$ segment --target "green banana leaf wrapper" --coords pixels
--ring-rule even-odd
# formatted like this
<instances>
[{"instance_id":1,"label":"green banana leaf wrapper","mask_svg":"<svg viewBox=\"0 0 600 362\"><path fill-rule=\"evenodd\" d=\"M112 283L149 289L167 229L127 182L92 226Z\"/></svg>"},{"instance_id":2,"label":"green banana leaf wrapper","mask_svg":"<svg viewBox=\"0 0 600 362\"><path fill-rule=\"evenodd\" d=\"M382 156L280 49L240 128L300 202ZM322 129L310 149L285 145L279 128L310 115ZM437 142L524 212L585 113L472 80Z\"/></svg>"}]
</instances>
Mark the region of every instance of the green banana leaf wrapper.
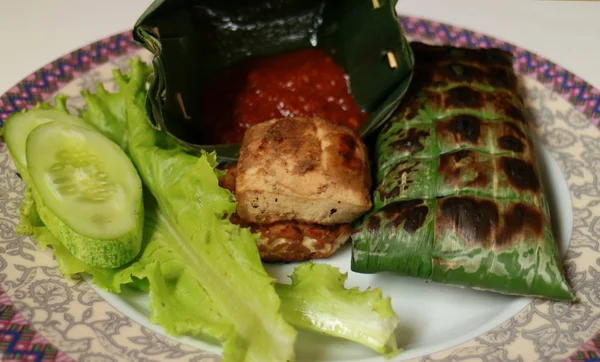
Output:
<instances>
[{"instance_id":1,"label":"green banana leaf wrapper","mask_svg":"<svg viewBox=\"0 0 600 362\"><path fill-rule=\"evenodd\" d=\"M539 175L531 130L523 114L524 106L518 93L512 54L498 49L470 49L412 43L416 64L414 79L405 98L391 119L377 135L374 148L376 186L373 195L373 207L353 234L352 270L361 273L393 272L442 283L509 294L572 301L574 295L564 276L551 226L549 209Z\"/></svg>"},{"instance_id":2,"label":"green banana leaf wrapper","mask_svg":"<svg viewBox=\"0 0 600 362\"><path fill-rule=\"evenodd\" d=\"M207 145L199 144L206 129L206 120L201 118L201 87L211 77L238 62L253 57L267 56L308 47L316 47L325 51L346 71L353 96L370 117L359 131L360 136L368 136L389 118L407 89L412 78L414 63L412 51L402 32L394 7L398 0L380 0L374 3L370 0L226 0L156 0L137 21L134 28L134 39L154 54L153 62L154 72L147 98L147 113L154 126L172 135L191 150L216 150L221 159L236 160L240 144ZM395 64L388 59L393 56Z\"/></svg>"}]
</instances>

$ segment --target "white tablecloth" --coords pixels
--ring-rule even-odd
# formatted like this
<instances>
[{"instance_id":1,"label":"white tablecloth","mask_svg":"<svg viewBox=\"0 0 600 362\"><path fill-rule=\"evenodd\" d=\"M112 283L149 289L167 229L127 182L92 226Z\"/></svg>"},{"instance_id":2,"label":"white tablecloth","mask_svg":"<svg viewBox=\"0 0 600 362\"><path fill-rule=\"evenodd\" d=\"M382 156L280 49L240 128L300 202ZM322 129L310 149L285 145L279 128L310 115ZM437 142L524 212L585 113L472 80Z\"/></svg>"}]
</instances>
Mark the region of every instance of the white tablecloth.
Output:
<instances>
[{"instance_id":1,"label":"white tablecloth","mask_svg":"<svg viewBox=\"0 0 600 362\"><path fill-rule=\"evenodd\" d=\"M596 87L600 89L600 2L516 0L398 0L398 13L426 18L464 27L502 39L539 54L555 62L581 77ZM27 75L56 58L89 43L132 27L137 18L152 1L146 0L2 0L0 6L0 94L9 89Z\"/></svg>"}]
</instances>

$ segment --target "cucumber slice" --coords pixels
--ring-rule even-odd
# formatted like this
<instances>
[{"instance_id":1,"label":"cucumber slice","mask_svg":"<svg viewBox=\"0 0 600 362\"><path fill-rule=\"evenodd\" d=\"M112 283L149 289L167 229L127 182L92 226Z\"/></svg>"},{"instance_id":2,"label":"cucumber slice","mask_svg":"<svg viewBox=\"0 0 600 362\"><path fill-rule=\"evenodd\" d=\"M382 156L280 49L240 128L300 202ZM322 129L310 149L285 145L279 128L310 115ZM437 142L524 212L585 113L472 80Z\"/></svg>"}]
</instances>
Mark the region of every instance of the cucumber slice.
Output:
<instances>
[{"instance_id":1,"label":"cucumber slice","mask_svg":"<svg viewBox=\"0 0 600 362\"><path fill-rule=\"evenodd\" d=\"M93 266L114 268L123 265L135 257L140 252L143 226L142 184L138 174L131 161L117 145L98 132L85 127L63 122L50 122L36 127L29 135L26 144L26 159L27 169L33 185L33 194L41 219L49 229L75 257Z\"/></svg>"},{"instance_id":2,"label":"cucumber slice","mask_svg":"<svg viewBox=\"0 0 600 362\"><path fill-rule=\"evenodd\" d=\"M76 125L80 125L91 129L91 126L87 125L83 120L79 118L62 111L54 109L34 109L26 112L14 114L5 122L4 129L4 137L10 153L21 173L26 166L26 160L25 151L27 138L31 131L41 124L58 121Z\"/></svg>"}]
</instances>

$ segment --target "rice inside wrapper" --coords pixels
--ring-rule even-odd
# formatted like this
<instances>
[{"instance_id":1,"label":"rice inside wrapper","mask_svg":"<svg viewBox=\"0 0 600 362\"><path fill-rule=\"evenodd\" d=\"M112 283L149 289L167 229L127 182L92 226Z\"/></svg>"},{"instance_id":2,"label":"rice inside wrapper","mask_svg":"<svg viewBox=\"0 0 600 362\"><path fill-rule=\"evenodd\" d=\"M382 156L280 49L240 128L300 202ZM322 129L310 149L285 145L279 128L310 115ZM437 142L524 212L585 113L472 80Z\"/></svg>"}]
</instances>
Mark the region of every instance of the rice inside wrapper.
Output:
<instances>
[{"instance_id":1,"label":"rice inside wrapper","mask_svg":"<svg viewBox=\"0 0 600 362\"><path fill-rule=\"evenodd\" d=\"M134 39L154 54L153 64L154 72L146 103L148 117L155 127L172 135L191 150L215 150L223 160L236 160L240 145L199 145L198 137L205 128L201 114L200 90L207 79L237 62L251 57L266 56L302 48L317 47L329 54L348 74L352 94L362 108L371 116L358 133L362 136L369 135L389 118L407 89L412 77L414 62L412 51L402 32L394 7L398 0L244 0L155 0L134 26Z\"/></svg>"},{"instance_id":2,"label":"rice inside wrapper","mask_svg":"<svg viewBox=\"0 0 600 362\"><path fill-rule=\"evenodd\" d=\"M373 196L374 206L353 235L352 270L361 273L393 272L442 283L509 294L572 301L575 297L565 278L551 226L550 213L539 174L529 126L523 114L523 103L517 92L517 82L511 53L496 49L473 49L433 46L412 42L416 62L415 77L404 101L377 136L374 152L376 163L376 186Z\"/></svg>"}]
</instances>

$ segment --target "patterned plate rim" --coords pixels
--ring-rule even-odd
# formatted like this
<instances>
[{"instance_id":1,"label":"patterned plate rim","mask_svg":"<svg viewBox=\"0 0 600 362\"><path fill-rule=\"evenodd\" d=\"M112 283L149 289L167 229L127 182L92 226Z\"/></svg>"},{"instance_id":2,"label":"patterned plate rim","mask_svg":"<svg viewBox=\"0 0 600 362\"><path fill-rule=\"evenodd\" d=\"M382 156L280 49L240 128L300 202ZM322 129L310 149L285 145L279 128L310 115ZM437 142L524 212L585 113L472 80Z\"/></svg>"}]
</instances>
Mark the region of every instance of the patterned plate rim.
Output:
<instances>
[{"instance_id":1,"label":"patterned plate rim","mask_svg":"<svg viewBox=\"0 0 600 362\"><path fill-rule=\"evenodd\" d=\"M400 16L400 22L407 37L434 43L483 48L496 47L511 51L515 56L515 68L518 73L536 80L554 93L559 95L585 116L593 126L600 127L600 91L596 89L574 74L540 56L508 43L486 35L459 27L419 18ZM127 31L92 43L61 57L32 73L0 97L0 126L12 113L31 108L37 103L48 99L53 93L81 75L107 62L123 55L133 53L140 48L133 40L131 31ZM16 308L0 284L0 356L7 360L50 361L71 361L68 355L59 351L43 336L32 327L24 316ZM580 361L597 358L597 345L600 345L600 337L597 333L592 340L578 343L580 349L570 357L568 361ZM508 359L506 353L495 358Z\"/></svg>"}]
</instances>

